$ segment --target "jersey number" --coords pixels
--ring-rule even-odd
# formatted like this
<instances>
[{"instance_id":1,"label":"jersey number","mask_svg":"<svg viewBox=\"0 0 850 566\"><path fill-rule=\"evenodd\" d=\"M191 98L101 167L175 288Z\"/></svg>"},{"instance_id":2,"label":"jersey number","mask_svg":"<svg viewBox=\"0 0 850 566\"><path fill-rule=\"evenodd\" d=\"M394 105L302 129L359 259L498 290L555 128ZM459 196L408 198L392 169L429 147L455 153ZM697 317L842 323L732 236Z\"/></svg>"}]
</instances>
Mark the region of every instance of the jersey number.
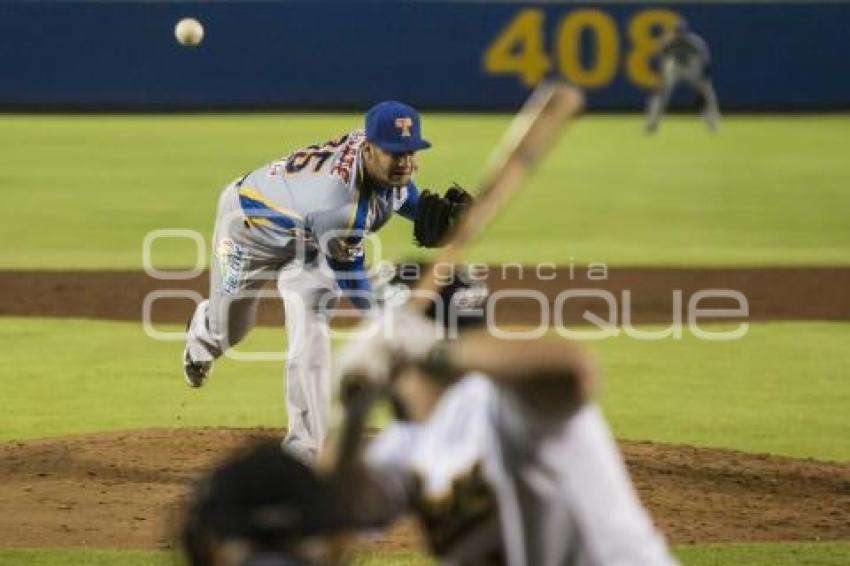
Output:
<instances>
[{"instance_id":1,"label":"jersey number","mask_svg":"<svg viewBox=\"0 0 850 566\"><path fill-rule=\"evenodd\" d=\"M318 150L306 149L294 153L287 159L286 170L287 173L297 173L301 171L312 162L314 162L313 172L318 172L329 158L334 154L329 150Z\"/></svg>"},{"instance_id":2,"label":"jersey number","mask_svg":"<svg viewBox=\"0 0 850 566\"><path fill-rule=\"evenodd\" d=\"M332 157L337 149L347 141L349 135L345 135L340 138L326 142L320 145L316 144L308 146L304 149L295 152L286 158L286 165L285 169L287 173L297 173L302 171L309 165L313 163L312 171L315 173L321 170L330 157Z\"/></svg>"}]
</instances>

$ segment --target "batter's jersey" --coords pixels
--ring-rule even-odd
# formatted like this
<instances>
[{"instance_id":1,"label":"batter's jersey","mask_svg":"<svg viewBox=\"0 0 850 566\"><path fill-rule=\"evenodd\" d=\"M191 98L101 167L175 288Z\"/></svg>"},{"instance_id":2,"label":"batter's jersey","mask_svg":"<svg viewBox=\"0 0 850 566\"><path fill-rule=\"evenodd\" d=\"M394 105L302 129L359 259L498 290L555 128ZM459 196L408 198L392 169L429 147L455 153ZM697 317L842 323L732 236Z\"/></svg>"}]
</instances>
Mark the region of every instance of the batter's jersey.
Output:
<instances>
[{"instance_id":1,"label":"batter's jersey","mask_svg":"<svg viewBox=\"0 0 850 566\"><path fill-rule=\"evenodd\" d=\"M257 236L271 245L279 245L292 237L303 237L309 242L320 246L327 255L337 261L351 262L363 257L362 239L367 233L377 231L388 221L394 210L412 220L418 198L418 191L412 181L407 187L384 187L368 183L361 168L361 148L366 136L362 130L355 130L334 140L304 148L249 173L237 182L239 201L247 221L256 229Z\"/></svg>"},{"instance_id":2,"label":"batter's jersey","mask_svg":"<svg viewBox=\"0 0 850 566\"><path fill-rule=\"evenodd\" d=\"M447 564L507 564L519 566L590 565L643 565L662 566L676 563L638 499L614 441L598 407L589 404L565 421L542 429L513 396L482 375L471 374L446 391L428 420L421 424L393 423L369 445L366 462L400 509L413 510L420 519L434 552Z\"/></svg>"}]
</instances>

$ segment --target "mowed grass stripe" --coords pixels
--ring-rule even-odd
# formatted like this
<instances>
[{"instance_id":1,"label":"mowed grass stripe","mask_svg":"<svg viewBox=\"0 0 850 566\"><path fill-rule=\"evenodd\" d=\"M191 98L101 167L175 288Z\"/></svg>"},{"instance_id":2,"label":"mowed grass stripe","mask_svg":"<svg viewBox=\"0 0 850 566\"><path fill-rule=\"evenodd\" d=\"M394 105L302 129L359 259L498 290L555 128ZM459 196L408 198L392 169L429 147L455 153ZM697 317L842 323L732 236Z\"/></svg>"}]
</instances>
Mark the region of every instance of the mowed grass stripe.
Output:
<instances>
[{"instance_id":1,"label":"mowed grass stripe","mask_svg":"<svg viewBox=\"0 0 850 566\"><path fill-rule=\"evenodd\" d=\"M726 566L745 564L752 566L776 566L789 565L834 566L844 565L850 552L850 543L750 543L746 544L710 544L674 546L674 552L685 566ZM159 552L77 549L0 549L0 566L16 566L24 564L30 566L104 566L118 564L129 566L177 566L185 564L178 554L170 552ZM354 561L355 566L423 566L435 563L424 556L406 552L366 554Z\"/></svg>"},{"instance_id":2,"label":"mowed grass stripe","mask_svg":"<svg viewBox=\"0 0 850 566\"><path fill-rule=\"evenodd\" d=\"M494 262L604 262L621 265L675 265L850 264L850 223L846 222L846 187L850 181L850 116L727 116L718 135L709 135L695 116L669 117L657 137L642 136L640 116L589 115L577 123L521 194L472 251L473 258ZM360 115L237 115L109 116L0 116L0 151L9 165L0 174L4 205L0 210L0 267L139 267L144 235L157 228L187 228L209 237L218 193L229 180L305 144L318 142L360 125ZM506 115L428 115L424 127L435 148L422 154L417 182L422 186L444 188L454 180L473 187L489 153L511 118ZM414 254L408 222L397 218L383 233L383 256L398 258ZM169 241L156 246L154 257L159 266L194 265L194 251L189 241Z\"/></svg>"},{"instance_id":3,"label":"mowed grass stripe","mask_svg":"<svg viewBox=\"0 0 850 566\"><path fill-rule=\"evenodd\" d=\"M748 335L734 342L702 342L686 332L683 340L639 341L626 337L586 343L604 370L602 401L618 437L689 444L839 461L850 460L850 446L841 440L850 436L850 386L843 361L850 336L850 323L768 323L751 325ZM181 342L156 342L145 335L139 324L66 319L0 318L0 340L5 345L0 387L0 440L23 439L120 429L193 426L284 426L282 361L250 362L225 359L218 363L208 385L200 390L188 389L181 378ZM260 327L240 348L243 352L276 352L282 357L284 330ZM169 326L161 330L180 331L179 327Z\"/></svg>"}]
</instances>

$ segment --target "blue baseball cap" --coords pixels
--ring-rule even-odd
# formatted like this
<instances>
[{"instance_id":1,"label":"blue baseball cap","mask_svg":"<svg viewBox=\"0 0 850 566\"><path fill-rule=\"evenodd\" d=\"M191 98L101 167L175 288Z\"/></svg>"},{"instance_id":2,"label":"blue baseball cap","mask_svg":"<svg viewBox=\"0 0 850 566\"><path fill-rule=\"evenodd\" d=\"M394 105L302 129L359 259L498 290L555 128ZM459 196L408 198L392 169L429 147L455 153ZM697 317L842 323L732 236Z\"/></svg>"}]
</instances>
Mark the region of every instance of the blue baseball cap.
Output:
<instances>
[{"instance_id":1,"label":"blue baseball cap","mask_svg":"<svg viewBox=\"0 0 850 566\"><path fill-rule=\"evenodd\" d=\"M398 101L383 101L370 108L366 114L365 119L366 138L369 142L386 151L393 153L399 153L422 150L432 147L430 143L421 137L421 121L419 113L410 106Z\"/></svg>"}]
</instances>

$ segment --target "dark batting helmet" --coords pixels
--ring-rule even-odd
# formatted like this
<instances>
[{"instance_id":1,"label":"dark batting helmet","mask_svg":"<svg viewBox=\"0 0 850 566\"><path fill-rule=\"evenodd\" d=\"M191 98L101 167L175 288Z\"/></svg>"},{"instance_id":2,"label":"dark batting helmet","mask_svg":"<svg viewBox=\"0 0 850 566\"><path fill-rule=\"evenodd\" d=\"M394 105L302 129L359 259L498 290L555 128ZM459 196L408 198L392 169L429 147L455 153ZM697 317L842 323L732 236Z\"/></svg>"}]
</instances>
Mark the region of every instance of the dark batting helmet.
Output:
<instances>
[{"instance_id":1,"label":"dark batting helmet","mask_svg":"<svg viewBox=\"0 0 850 566\"><path fill-rule=\"evenodd\" d=\"M332 549L325 536L337 533L351 526L353 522L343 503L336 485L330 480L319 476L308 466L284 452L278 442L262 442L236 455L195 483L188 500L183 524L182 543L191 566L277 566L333 563Z\"/></svg>"}]
</instances>

